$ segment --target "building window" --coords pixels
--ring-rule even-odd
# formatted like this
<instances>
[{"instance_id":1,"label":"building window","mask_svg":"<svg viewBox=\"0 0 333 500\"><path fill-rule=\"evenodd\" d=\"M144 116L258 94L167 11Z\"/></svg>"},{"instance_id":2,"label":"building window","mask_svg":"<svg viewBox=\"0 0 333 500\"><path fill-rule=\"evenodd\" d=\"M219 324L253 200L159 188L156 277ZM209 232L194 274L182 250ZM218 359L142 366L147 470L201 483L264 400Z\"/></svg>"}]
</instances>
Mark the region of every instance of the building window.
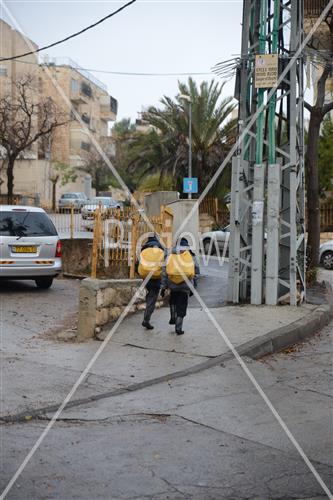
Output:
<instances>
[{"instance_id":1,"label":"building window","mask_svg":"<svg viewBox=\"0 0 333 500\"><path fill-rule=\"evenodd\" d=\"M82 141L81 144L81 149L82 149L89 152L90 150L90 143L89 143Z\"/></svg>"},{"instance_id":2,"label":"building window","mask_svg":"<svg viewBox=\"0 0 333 500\"><path fill-rule=\"evenodd\" d=\"M81 92L85 95L89 97L92 97L92 90L90 86L86 82L82 82L81 85Z\"/></svg>"},{"instance_id":3,"label":"building window","mask_svg":"<svg viewBox=\"0 0 333 500\"><path fill-rule=\"evenodd\" d=\"M7 76L7 67L2 65L0 65L0 76Z\"/></svg>"},{"instance_id":4,"label":"building window","mask_svg":"<svg viewBox=\"0 0 333 500\"><path fill-rule=\"evenodd\" d=\"M83 113L81 116L82 121L87 124L90 124L90 117L86 114L88 113Z\"/></svg>"},{"instance_id":5,"label":"building window","mask_svg":"<svg viewBox=\"0 0 333 500\"><path fill-rule=\"evenodd\" d=\"M73 92L77 92L78 90L78 81L72 78L71 81L71 91Z\"/></svg>"},{"instance_id":6,"label":"building window","mask_svg":"<svg viewBox=\"0 0 333 500\"><path fill-rule=\"evenodd\" d=\"M118 104L117 100L115 98L111 97L110 98L110 105L111 111L115 113L116 114L117 114Z\"/></svg>"}]
</instances>

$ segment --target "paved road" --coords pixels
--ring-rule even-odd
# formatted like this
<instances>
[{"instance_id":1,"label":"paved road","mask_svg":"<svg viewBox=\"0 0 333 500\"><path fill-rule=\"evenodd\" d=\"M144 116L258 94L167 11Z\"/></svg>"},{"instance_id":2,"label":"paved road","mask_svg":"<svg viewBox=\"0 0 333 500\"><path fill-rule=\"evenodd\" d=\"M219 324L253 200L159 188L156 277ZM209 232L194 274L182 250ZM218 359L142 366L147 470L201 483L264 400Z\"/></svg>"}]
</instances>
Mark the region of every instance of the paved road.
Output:
<instances>
[{"instance_id":1,"label":"paved road","mask_svg":"<svg viewBox=\"0 0 333 500\"><path fill-rule=\"evenodd\" d=\"M200 258L200 272L201 274L197 290L205 304L210 308L222 307L227 300L227 290L228 268L228 259L225 261L219 260L214 256L205 256ZM189 307L197 308L201 306L193 296L189 303Z\"/></svg>"},{"instance_id":2,"label":"paved road","mask_svg":"<svg viewBox=\"0 0 333 500\"><path fill-rule=\"evenodd\" d=\"M323 491L236 361L230 361L219 366L185 378L169 381L134 392L66 410L29 463L7 498L12 499L104 499L254 499L325 498ZM247 360L247 365L265 391L319 473L328 485L332 471L332 435L331 418L332 396L332 338L333 322L319 336L287 353L268 357L259 362ZM47 328L48 315L57 323L72 311L76 286L75 282L57 281L55 289L44 294L28 285L15 285L6 295L5 317L11 326L4 334L11 347L15 360L15 348L22 352L22 343L29 338L31 359L25 358L26 368L34 357L30 327L37 332ZM25 423L2 426L2 457L0 487L4 486L46 426L47 421L29 421ZM54 389L61 393L75 375L67 369L61 372L49 361L39 373L40 383L52 376ZM14 314L18 302L27 303L28 295L37 299L41 318L25 316L27 311ZM92 375L85 381L85 390L94 393L105 388L106 379ZM14 361L10 373L16 378ZM146 361L149 367L149 347ZM61 348L66 363L66 352ZM97 349L95 342L90 351Z\"/></svg>"}]
</instances>

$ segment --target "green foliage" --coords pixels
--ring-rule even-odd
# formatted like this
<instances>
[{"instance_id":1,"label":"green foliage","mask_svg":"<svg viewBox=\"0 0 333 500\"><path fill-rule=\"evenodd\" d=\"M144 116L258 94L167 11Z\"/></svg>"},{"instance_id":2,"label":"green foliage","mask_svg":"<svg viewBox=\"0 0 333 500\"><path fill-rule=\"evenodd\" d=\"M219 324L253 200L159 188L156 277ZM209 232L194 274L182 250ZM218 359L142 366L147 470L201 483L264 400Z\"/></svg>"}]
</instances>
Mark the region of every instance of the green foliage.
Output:
<instances>
[{"instance_id":1,"label":"green foliage","mask_svg":"<svg viewBox=\"0 0 333 500\"><path fill-rule=\"evenodd\" d=\"M64 163L60 162L55 162L52 164L53 170L53 174L51 175L50 180L54 183L60 182L61 185L64 186L70 182L75 182L77 178L77 174L75 169Z\"/></svg>"},{"instance_id":2,"label":"green foliage","mask_svg":"<svg viewBox=\"0 0 333 500\"><path fill-rule=\"evenodd\" d=\"M138 176L129 172L128 166L132 159L132 146L133 138L136 134L136 128L134 124L131 124L130 118L125 118L122 120L115 123L112 129L112 136L114 140L115 148L115 154L112 158L112 162L120 175L126 184L131 190L136 190L138 183ZM111 184L114 187L120 187L116 179L113 177Z\"/></svg>"},{"instance_id":3,"label":"green foliage","mask_svg":"<svg viewBox=\"0 0 333 500\"><path fill-rule=\"evenodd\" d=\"M113 179L112 173L109 168L102 159L96 159L91 161L85 165L78 167L77 166L78 170L82 171L92 176L92 186L96 189L97 193L100 191L107 190L112 183Z\"/></svg>"},{"instance_id":4,"label":"green foliage","mask_svg":"<svg viewBox=\"0 0 333 500\"><path fill-rule=\"evenodd\" d=\"M319 180L320 192L333 190L333 123L329 116L324 121L322 126L320 138L319 143Z\"/></svg>"},{"instance_id":5,"label":"green foliage","mask_svg":"<svg viewBox=\"0 0 333 500\"><path fill-rule=\"evenodd\" d=\"M209 181L225 157L234 141L236 133L236 121L231 119L231 114L235 107L231 97L222 98L223 85L213 82L204 82L198 87L190 77L187 83L178 82L179 92L175 99L165 96L161 99L162 108L150 107L147 112L143 113L143 119L150 127L148 132L140 132L134 129L128 120L117 127L115 131L116 147L116 167L130 174L131 182L136 186L142 184L142 178L154 174L158 174L160 186L164 184L164 178L169 179L166 183L173 189L182 190L182 177L187 176L188 168L189 103L180 97L181 93L190 96L192 103L192 164L193 176L199 177L199 190L203 189Z\"/></svg>"},{"instance_id":6,"label":"green foliage","mask_svg":"<svg viewBox=\"0 0 333 500\"><path fill-rule=\"evenodd\" d=\"M142 181L138 187L139 190L145 192L168 191L173 189L173 180L171 176L165 176L161 178L161 175L157 173L158 174L147 175Z\"/></svg>"}]
</instances>

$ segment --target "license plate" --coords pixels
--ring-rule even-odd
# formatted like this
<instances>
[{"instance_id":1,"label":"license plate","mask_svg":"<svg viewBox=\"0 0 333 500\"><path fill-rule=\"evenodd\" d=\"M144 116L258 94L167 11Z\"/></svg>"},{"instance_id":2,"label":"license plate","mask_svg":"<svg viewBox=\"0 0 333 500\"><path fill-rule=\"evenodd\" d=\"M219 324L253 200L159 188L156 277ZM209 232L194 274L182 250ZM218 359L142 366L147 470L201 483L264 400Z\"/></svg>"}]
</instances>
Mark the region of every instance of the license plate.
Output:
<instances>
[{"instance_id":1,"label":"license plate","mask_svg":"<svg viewBox=\"0 0 333 500\"><path fill-rule=\"evenodd\" d=\"M12 252L15 253L37 253L37 247L35 246L13 246L12 248Z\"/></svg>"}]
</instances>

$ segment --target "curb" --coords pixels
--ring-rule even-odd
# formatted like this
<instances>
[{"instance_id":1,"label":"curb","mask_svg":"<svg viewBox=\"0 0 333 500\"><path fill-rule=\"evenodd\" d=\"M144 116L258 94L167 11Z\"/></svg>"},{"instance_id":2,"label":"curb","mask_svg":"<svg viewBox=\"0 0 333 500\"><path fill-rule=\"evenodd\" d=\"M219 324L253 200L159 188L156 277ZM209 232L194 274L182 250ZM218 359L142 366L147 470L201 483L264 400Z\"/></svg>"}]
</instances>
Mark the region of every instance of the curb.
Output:
<instances>
[{"instance_id":1,"label":"curb","mask_svg":"<svg viewBox=\"0 0 333 500\"><path fill-rule=\"evenodd\" d=\"M310 320L306 317L296 321L286 326L277 329L270 332L258 339L251 341L237 349L240 354L254 359L258 359L266 355L275 353L280 351L287 347L300 342L311 336L320 330L329 323L333 316L333 303L326 305L321 305L312 311Z\"/></svg>"},{"instance_id":2,"label":"curb","mask_svg":"<svg viewBox=\"0 0 333 500\"><path fill-rule=\"evenodd\" d=\"M289 346L304 340L315 333L319 331L330 322L333 317L333 292L331 284L325 280L325 285L328 291L327 298L328 303L319 306L303 318L283 327L273 330L260 338L249 341L236 348L237 352L242 356L248 357L252 359L258 359L266 355L278 352ZM205 361L186 369L178 371L121 388L85 398L73 400L68 402L66 409L80 406L101 400L129 393L171 380L182 378L189 375L197 373L216 366L233 358L233 354L230 351L223 354ZM35 409L27 410L14 415L0 417L0 422L7 423L27 422L33 419L43 419L47 418L47 414L56 412L61 404L56 404ZM308 319L311 313L311 320Z\"/></svg>"}]
</instances>

